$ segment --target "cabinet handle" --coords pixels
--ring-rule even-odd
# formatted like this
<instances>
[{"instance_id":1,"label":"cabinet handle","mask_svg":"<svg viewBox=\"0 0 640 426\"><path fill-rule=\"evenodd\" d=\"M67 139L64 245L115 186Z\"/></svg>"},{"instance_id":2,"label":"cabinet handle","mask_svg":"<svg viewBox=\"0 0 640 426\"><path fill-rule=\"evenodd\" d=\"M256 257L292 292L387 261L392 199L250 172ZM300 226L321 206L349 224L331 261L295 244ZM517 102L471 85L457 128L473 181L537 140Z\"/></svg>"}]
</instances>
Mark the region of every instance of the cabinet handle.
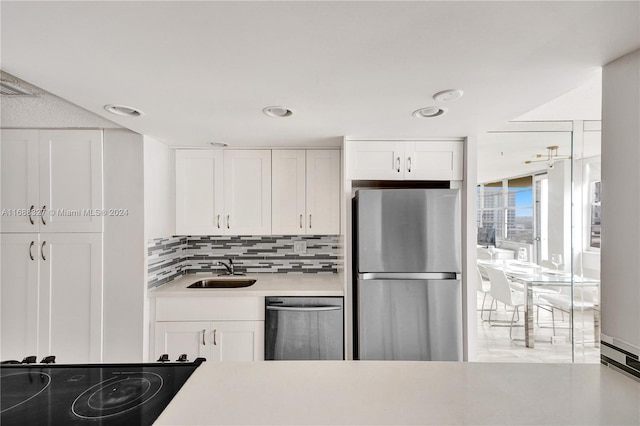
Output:
<instances>
[{"instance_id":1,"label":"cabinet handle","mask_svg":"<svg viewBox=\"0 0 640 426\"><path fill-rule=\"evenodd\" d=\"M303 227L303 216L304 215L300 214L300 217L299 226L301 230Z\"/></svg>"},{"instance_id":2,"label":"cabinet handle","mask_svg":"<svg viewBox=\"0 0 640 426\"><path fill-rule=\"evenodd\" d=\"M411 171L411 157L408 157L407 162L407 167L409 174Z\"/></svg>"},{"instance_id":3,"label":"cabinet handle","mask_svg":"<svg viewBox=\"0 0 640 426\"><path fill-rule=\"evenodd\" d=\"M46 225L45 216L46 209L46 205L43 205L42 211L41 214L41 220L43 225Z\"/></svg>"},{"instance_id":4,"label":"cabinet handle","mask_svg":"<svg viewBox=\"0 0 640 426\"><path fill-rule=\"evenodd\" d=\"M41 256L42 260L46 261L47 260L45 256L44 249L45 249L46 241L43 241L41 245Z\"/></svg>"},{"instance_id":5,"label":"cabinet handle","mask_svg":"<svg viewBox=\"0 0 640 426\"><path fill-rule=\"evenodd\" d=\"M213 344L216 345L217 345L216 336L217 331L215 328L213 331Z\"/></svg>"},{"instance_id":6,"label":"cabinet handle","mask_svg":"<svg viewBox=\"0 0 640 426\"><path fill-rule=\"evenodd\" d=\"M36 224L35 223L33 219L32 214L36 206L32 205L29 211L29 220L32 225Z\"/></svg>"},{"instance_id":7,"label":"cabinet handle","mask_svg":"<svg viewBox=\"0 0 640 426\"><path fill-rule=\"evenodd\" d=\"M400 157L397 157L396 160L396 169L399 174L400 171Z\"/></svg>"},{"instance_id":8,"label":"cabinet handle","mask_svg":"<svg viewBox=\"0 0 640 426\"><path fill-rule=\"evenodd\" d=\"M206 340L205 342L206 333L206 329L203 329L202 332L202 345L205 346L206 346Z\"/></svg>"},{"instance_id":9,"label":"cabinet handle","mask_svg":"<svg viewBox=\"0 0 640 426\"><path fill-rule=\"evenodd\" d=\"M32 240L29 246L29 256L32 261L35 260L32 250L32 249L35 244L34 240L33 242Z\"/></svg>"},{"instance_id":10,"label":"cabinet handle","mask_svg":"<svg viewBox=\"0 0 640 426\"><path fill-rule=\"evenodd\" d=\"M227 229L230 229L230 215L227 215Z\"/></svg>"},{"instance_id":11,"label":"cabinet handle","mask_svg":"<svg viewBox=\"0 0 640 426\"><path fill-rule=\"evenodd\" d=\"M312 227L312 216L310 213L309 218L309 229L313 228Z\"/></svg>"},{"instance_id":12,"label":"cabinet handle","mask_svg":"<svg viewBox=\"0 0 640 426\"><path fill-rule=\"evenodd\" d=\"M217 228L220 229L220 215L217 215Z\"/></svg>"}]
</instances>

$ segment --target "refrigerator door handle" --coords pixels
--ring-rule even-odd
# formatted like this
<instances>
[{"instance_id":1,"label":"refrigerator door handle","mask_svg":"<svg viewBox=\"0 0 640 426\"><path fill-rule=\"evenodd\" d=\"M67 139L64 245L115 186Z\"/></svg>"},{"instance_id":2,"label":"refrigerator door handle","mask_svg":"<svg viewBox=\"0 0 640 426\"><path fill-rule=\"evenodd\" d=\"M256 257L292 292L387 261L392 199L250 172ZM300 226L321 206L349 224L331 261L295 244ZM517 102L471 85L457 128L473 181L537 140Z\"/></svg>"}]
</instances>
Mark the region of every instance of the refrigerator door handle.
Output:
<instances>
[{"instance_id":1,"label":"refrigerator door handle","mask_svg":"<svg viewBox=\"0 0 640 426\"><path fill-rule=\"evenodd\" d=\"M265 306L267 310L284 311L309 312L328 311L339 310L343 308L337 305L321 306L313 306L309 307L301 306L292 306L280 305L276 306L272 305Z\"/></svg>"},{"instance_id":2,"label":"refrigerator door handle","mask_svg":"<svg viewBox=\"0 0 640 426\"><path fill-rule=\"evenodd\" d=\"M461 278L461 274L452 272L432 273L359 273L359 279L364 280L458 280Z\"/></svg>"}]
</instances>

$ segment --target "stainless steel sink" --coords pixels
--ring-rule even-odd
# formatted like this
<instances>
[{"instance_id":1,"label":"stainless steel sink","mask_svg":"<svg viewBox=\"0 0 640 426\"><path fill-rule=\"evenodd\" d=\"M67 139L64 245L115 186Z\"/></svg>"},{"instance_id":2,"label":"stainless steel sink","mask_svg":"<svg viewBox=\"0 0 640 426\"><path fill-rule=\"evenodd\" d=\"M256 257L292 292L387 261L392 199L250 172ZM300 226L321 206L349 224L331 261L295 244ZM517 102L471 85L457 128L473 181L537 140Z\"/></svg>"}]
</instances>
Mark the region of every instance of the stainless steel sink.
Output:
<instances>
[{"instance_id":1,"label":"stainless steel sink","mask_svg":"<svg viewBox=\"0 0 640 426\"><path fill-rule=\"evenodd\" d=\"M255 279L241 278L216 278L212 279L206 279L195 282L186 288L237 288L248 287L254 284L256 281Z\"/></svg>"}]
</instances>

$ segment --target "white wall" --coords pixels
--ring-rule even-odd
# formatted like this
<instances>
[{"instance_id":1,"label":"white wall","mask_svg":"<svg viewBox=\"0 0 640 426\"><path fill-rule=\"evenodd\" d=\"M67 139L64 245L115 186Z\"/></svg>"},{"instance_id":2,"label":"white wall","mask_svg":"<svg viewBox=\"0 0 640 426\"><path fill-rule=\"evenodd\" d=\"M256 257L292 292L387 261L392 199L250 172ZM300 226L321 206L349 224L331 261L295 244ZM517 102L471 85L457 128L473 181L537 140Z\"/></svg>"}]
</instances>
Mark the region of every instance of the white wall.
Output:
<instances>
[{"instance_id":1,"label":"white wall","mask_svg":"<svg viewBox=\"0 0 640 426\"><path fill-rule=\"evenodd\" d=\"M640 148L640 49L606 65L603 70L602 149L602 206L601 287L602 333L640 349Z\"/></svg>"},{"instance_id":2,"label":"white wall","mask_svg":"<svg viewBox=\"0 0 640 426\"><path fill-rule=\"evenodd\" d=\"M175 184L174 180L175 158L175 152L166 145L147 136L144 136L144 195L145 217L145 240L170 236L175 233Z\"/></svg>"},{"instance_id":3,"label":"white wall","mask_svg":"<svg viewBox=\"0 0 640 426\"><path fill-rule=\"evenodd\" d=\"M103 361L108 362L143 362L146 341L143 317L146 293L145 276L146 265L145 260L146 247L144 237L143 172L143 141L141 135L124 129L104 129L104 208L128 208L128 215L120 217L105 217L104 230L104 351Z\"/></svg>"}]
</instances>

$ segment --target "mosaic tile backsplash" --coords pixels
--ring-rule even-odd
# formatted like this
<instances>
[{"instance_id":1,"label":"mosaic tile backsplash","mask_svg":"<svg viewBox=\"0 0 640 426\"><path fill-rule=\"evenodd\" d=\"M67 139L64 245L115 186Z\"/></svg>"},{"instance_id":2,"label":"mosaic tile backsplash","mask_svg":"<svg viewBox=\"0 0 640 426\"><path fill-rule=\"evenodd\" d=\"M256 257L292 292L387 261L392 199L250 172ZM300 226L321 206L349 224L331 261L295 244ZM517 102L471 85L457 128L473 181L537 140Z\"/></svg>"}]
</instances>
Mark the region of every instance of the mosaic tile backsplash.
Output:
<instances>
[{"instance_id":1,"label":"mosaic tile backsplash","mask_svg":"<svg viewBox=\"0 0 640 426\"><path fill-rule=\"evenodd\" d=\"M255 273L337 273L339 258L339 236L261 236L257 237L245 236L180 236L148 240L148 288L157 287L185 273L204 272L220 273L225 270L224 266L218 265L219 261L233 260L236 272ZM294 253L294 245L306 245L306 253Z\"/></svg>"}]
</instances>

